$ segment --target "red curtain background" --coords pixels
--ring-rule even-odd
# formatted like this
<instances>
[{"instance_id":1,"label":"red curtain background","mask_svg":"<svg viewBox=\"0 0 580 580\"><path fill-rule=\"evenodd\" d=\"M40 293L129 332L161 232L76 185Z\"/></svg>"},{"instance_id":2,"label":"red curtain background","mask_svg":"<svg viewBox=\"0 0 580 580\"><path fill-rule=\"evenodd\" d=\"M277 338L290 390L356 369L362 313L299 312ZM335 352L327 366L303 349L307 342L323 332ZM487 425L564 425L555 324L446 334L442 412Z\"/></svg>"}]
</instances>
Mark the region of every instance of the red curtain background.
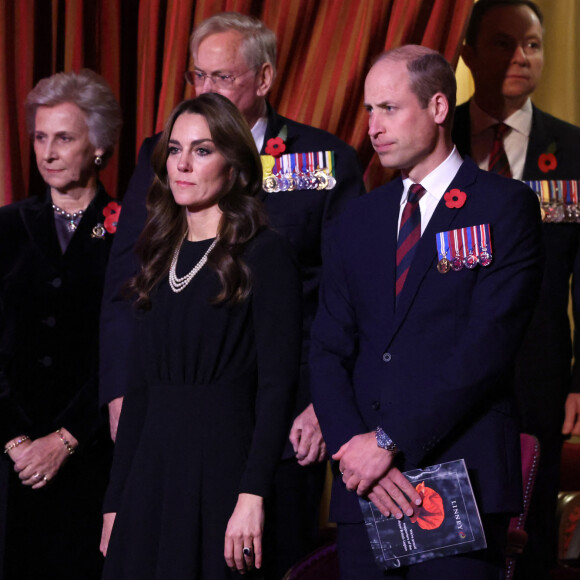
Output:
<instances>
[{"instance_id":1,"label":"red curtain background","mask_svg":"<svg viewBox=\"0 0 580 580\"><path fill-rule=\"evenodd\" d=\"M366 170L367 185L372 188L387 178L375 159L367 135L367 119L362 105L364 79L372 58L385 49L408 43L417 43L439 50L455 67L473 0L0 0L0 41L3 45L0 61L0 205L23 198L43 187L32 156L23 113L23 102L28 92L38 80L55 72L91 68L106 77L123 110L124 127L117 151L101 178L111 195L122 197L133 169L139 145L144 138L161 129L168 114L179 101L193 95L183 80L183 72L191 65L188 42L192 28L199 22L217 12L233 10L259 17L278 35L278 75L269 100L282 115L331 131L355 147Z\"/></svg>"}]
</instances>

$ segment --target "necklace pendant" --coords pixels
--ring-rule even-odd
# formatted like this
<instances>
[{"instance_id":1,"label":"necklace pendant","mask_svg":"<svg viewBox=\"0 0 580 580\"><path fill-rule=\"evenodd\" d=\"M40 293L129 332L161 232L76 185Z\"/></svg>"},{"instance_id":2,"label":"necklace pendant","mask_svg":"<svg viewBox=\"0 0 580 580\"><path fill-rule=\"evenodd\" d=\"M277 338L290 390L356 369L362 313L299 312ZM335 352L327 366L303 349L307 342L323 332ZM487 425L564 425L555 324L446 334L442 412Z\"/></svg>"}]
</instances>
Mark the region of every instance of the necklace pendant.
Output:
<instances>
[{"instance_id":1,"label":"necklace pendant","mask_svg":"<svg viewBox=\"0 0 580 580\"><path fill-rule=\"evenodd\" d=\"M72 232L76 231L77 227L77 225L71 218L71 220L68 224L68 229L71 233Z\"/></svg>"}]
</instances>

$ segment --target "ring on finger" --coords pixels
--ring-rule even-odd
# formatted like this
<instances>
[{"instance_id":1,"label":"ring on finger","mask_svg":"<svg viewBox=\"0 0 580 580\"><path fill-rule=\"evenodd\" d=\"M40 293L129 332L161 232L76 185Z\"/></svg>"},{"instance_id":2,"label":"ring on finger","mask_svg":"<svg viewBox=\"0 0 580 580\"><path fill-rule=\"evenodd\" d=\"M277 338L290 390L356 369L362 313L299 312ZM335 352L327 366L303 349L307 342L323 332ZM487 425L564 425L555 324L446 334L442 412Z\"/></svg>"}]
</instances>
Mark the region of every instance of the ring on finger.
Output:
<instances>
[{"instance_id":1,"label":"ring on finger","mask_svg":"<svg viewBox=\"0 0 580 580\"><path fill-rule=\"evenodd\" d=\"M242 551L244 556L246 557L250 557L252 554L252 548L250 547L244 547Z\"/></svg>"},{"instance_id":2,"label":"ring on finger","mask_svg":"<svg viewBox=\"0 0 580 580\"><path fill-rule=\"evenodd\" d=\"M47 482L49 481L49 477L46 475L43 476L43 481Z\"/></svg>"},{"instance_id":3,"label":"ring on finger","mask_svg":"<svg viewBox=\"0 0 580 580\"><path fill-rule=\"evenodd\" d=\"M32 477L35 479L40 479L42 477L38 472Z\"/></svg>"}]
</instances>

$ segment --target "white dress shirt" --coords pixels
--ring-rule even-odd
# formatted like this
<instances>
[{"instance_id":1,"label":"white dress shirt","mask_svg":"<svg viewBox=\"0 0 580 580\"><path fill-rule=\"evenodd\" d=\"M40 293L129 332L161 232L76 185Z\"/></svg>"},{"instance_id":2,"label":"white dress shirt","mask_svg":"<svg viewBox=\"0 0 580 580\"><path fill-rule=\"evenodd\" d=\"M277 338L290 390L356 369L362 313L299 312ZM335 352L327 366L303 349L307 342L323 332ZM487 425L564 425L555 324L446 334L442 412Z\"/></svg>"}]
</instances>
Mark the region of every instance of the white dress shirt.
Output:
<instances>
[{"instance_id":1,"label":"white dress shirt","mask_svg":"<svg viewBox=\"0 0 580 580\"><path fill-rule=\"evenodd\" d=\"M268 120L267 117L262 117L258 119L251 129L251 132L259 153L261 150L264 142L267 125Z\"/></svg>"},{"instance_id":2,"label":"white dress shirt","mask_svg":"<svg viewBox=\"0 0 580 580\"><path fill-rule=\"evenodd\" d=\"M420 200L419 204L421 215L421 235L424 232L440 200L447 191L449 186L459 170L464 161L454 145L452 153L436 168L423 179L421 183L426 192ZM409 177L403 180L404 188L400 203L400 208L398 226L400 229L400 222L410 186L414 183Z\"/></svg>"},{"instance_id":3,"label":"white dress shirt","mask_svg":"<svg viewBox=\"0 0 580 580\"><path fill-rule=\"evenodd\" d=\"M511 129L504 138L504 146L511 170L513 179L522 179L525 161L531 129L533 112L531 101L529 97L523 107L515 112L503 121ZM470 138L471 142L471 156L481 169L487 170L489 165L489 155L491 151L495 135L494 125L500 122L492 117L480 108L472 97L469 105L471 132Z\"/></svg>"}]
</instances>

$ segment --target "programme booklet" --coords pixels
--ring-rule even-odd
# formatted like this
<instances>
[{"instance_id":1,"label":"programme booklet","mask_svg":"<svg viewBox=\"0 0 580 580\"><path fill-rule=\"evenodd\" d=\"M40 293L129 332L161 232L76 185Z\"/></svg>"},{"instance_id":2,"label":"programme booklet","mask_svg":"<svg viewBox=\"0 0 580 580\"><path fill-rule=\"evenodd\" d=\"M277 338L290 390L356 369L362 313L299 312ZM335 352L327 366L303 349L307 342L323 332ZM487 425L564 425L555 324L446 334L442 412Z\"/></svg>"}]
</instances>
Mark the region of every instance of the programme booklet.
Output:
<instances>
[{"instance_id":1,"label":"programme booklet","mask_svg":"<svg viewBox=\"0 0 580 580\"><path fill-rule=\"evenodd\" d=\"M453 461L403 473L420 493L423 499L422 505L413 517L404 516L401 520L383 516L372 502L359 497L360 503L373 554L379 567L386 569L398 568L426 561L430 559L478 550L486 548L486 542L480 516L469 479L464 459Z\"/></svg>"}]
</instances>

